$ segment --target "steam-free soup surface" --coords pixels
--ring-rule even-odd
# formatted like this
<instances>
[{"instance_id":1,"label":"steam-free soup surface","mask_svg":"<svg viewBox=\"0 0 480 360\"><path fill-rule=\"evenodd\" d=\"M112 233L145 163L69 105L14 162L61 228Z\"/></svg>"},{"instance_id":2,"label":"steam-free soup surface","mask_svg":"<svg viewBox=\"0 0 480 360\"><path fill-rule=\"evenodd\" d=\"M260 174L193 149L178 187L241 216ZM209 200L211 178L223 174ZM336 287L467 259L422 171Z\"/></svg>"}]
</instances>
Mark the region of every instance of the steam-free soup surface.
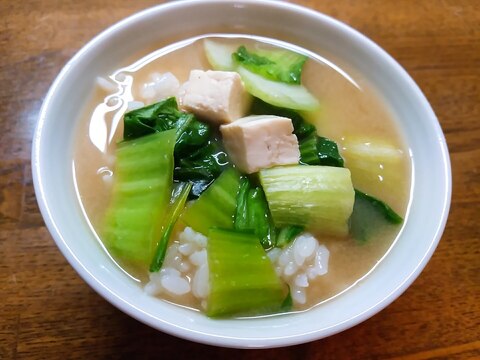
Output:
<instances>
[{"instance_id":1,"label":"steam-free soup surface","mask_svg":"<svg viewBox=\"0 0 480 360\"><path fill-rule=\"evenodd\" d=\"M364 139L367 143L372 139L381 139L397 148L402 155L401 160L393 164L378 163L378 173L366 179L351 169L354 186L383 200L402 216L406 213L409 197L410 175L410 164L407 150L393 118L382 98L359 73L345 65L346 61L336 61L327 54L320 54L324 57L309 58L305 65L302 76L302 84L322 103L319 111L303 115L311 122L315 124L320 135L336 141L340 149L348 145L349 139ZM112 184L110 175L115 172L115 145L123 136L122 119L128 102L139 99L142 85L147 82L150 73L172 72L181 83L187 80L191 69L211 69L205 56L201 39L174 47L174 51L157 51L130 66L112 71L111 77L116 80L117 89L115 94L96 88L78 128L78 136L74 152L74 167L79 197L86 215L94 230L98 232L109 201ZM402 226L386 228L365 244L360 244L352 238L339 239L318 235L318 240L330 250L329 272L325 275L318 277L310 284L306 305L297 306L295 310L307 309L335 296L353 285L375 267L392 245ZM148 269L139 269L118 260L119 265L135 279L144 283L148 277ZM257 46L271 46L249 38L232 37L220 40L238 45ZM199 303L190 295L182 299L170 300L198 309ZM348 151L344 151L345 167L349 167ZM138 54L138 59L148 53Z\"/></svg>"}]
</instances>

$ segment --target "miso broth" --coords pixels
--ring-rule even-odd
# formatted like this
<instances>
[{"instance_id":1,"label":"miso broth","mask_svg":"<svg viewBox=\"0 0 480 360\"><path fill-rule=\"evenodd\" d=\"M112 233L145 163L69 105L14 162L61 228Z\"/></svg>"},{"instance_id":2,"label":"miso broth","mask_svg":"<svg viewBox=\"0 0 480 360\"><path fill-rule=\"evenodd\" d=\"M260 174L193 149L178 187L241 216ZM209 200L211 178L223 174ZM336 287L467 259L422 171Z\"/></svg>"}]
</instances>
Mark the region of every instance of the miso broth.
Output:
<instances>
[{"instance_id":1,"label":"miso broth","mask_svg":"<svg viewBox=\"0 0 480 360\"><path fill-rule=\"evenodd\" d=\"M305 119L315 125L319 134L336 142L345 161L345 167L355 164L351 169L353 186L384 201L400 215L406 217L410 191L411 169L409 154L393 116L379 94L359 72L326 54L316 55L307 52L308 58L302 71L302 84L320 101L320 108L314 112L303 113ZM133 57L138 61L103 76L112 78L112 92L108 93L97 87L76 130L78 135L74 150L74 171L79 199L90 224L100 239L102 222L110 200L112 185L115 175L115 151L117 144L123 137L123 116L126 111L128 102L139 99L142 85L148 82L150 74L172 72L181 83L187 81L191 69L210 69L200 37L175 44L167 48L143 53ZM357 283L373 269L393 245L401 229L401 225L384 228L366 243L360 243L349 236L342 238L314 234L320 243L326 246L330 253L328 273L309 283L306 304L296 304L292 311L306 310L334 297ZM378 163L378 172L374 176L362 173L362 164L350 153L348 147L352 140L363 139L364 143L378 139L398 149L399 160L392 163ZM223 42L237 46L258 47L289 46L271 39L231 35L214 37ZM114 260L143 287L148 280L148 268L140 268L114 256ZM200 302L190 294L180 298L166 294L158 297L195 309L201 309ZM180 221L176 226L172 238L184 228Z\"/></svg>"}]
</instances>

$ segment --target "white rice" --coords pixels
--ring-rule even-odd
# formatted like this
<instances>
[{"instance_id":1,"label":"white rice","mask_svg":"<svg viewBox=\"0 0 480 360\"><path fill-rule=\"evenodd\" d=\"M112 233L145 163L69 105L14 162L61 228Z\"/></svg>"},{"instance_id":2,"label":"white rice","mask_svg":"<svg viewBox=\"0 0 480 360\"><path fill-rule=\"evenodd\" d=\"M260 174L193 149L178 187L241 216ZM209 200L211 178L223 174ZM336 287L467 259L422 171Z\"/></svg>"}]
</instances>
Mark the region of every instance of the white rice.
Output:
<instances>
[{"instance_id":1,"label":"white rice","mask_svg":"<svg viewBox=\"0 0 480 360\"><path fill-rule=\"evenodd\" d=\"M150 280L145 286L144 291L151 295L158 295L164 292L168 293L172 297L181 297L189 293L199 300L202 307L206 305L205 299L207 298L209 291L209 274L206 248L207 242L207 238L188 227L182 231L168 248L162 269L157 273L150 273Z\"/></svg>"},{"instance_id":2,"label":"white rice","mask_svg":"<svg viewBox=\"0 0 480 360\"><path fill-rule=\"evenodd\" d=\"M166 292L173 298L178 297L179 299L183 296L190 293L199 301L201 307L205 308L209 290L209 272L206 247L207 243L207 237L187 227L174 239L172 244L168 247L163 266L160 272L150 274L150 280L144 288L145 292L151 295L159 295ZM309 233L303 233L283 249L275 248L269 251L267 255L274 265L276 273L289 285L292 298L294 304L301 305L306 303L310 282L319 276L325 275L328 271L329 251L324 245L320 245L317 239Z\"/></svg>"},{"instance_id":3,"label":"white rice","mask_svg":"<svg viewBox=\"0 0 480 360\"><path fill-rule=\"evenodd\" d=\"M308 233L303 233L283 249L274 248L267 254L273 263L277 274L289 285L292 299L295 304L305 304L307 300L307 291L311 281L320 276L325 275L328 271L329 251L324 245L320 245L317 239L312 235Z\"/></svg>"},{"instance_id":4,"label":"white rice","mask_svg":"<svg viewBox=\"0 0 480 360\"><path fill-rule=\"evenodd\" d=\"M150 104L173 96L177 96L179 90L180 84L177 78L170 72L167 72L162 74L158 73L152 73L149 77L148 82L141 85L139 94L145 104Z\"/></svg>"}]
</instances>

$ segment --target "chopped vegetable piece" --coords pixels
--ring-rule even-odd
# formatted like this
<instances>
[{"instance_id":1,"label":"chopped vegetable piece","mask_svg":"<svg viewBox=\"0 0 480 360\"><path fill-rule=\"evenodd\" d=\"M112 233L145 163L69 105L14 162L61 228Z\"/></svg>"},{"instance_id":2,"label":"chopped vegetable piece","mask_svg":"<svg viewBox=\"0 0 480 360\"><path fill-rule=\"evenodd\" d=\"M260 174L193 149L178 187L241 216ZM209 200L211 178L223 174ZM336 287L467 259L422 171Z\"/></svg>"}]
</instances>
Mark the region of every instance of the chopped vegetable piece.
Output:
<instances>
[{"instance_id":1,"label":"chopped vegetable piece","mask_svg":"<svg viewBox=\"0 0 480 360\"><path fill-rule=\"evenodd\" d=\"M235 66L232 56L236 49L236 47L231 45L225 44L221 44L217 42L212 40L206 39L203 43L205 52L207 59L214 70L229 71L235 70Z\"/></svg>"},{"instance_id":2,"label":"chopped vegetable piece","mask_svg":"<svg viewBox=\"0 0 480 360\"><path fill-rule=\"evenodd\" d=\"M369 202L372 206L380 211L383 215L385 219L391 223L395 224L399 224L403 222L403 218L399 215L391 208L386 204L380 200L377 199L356 189L355 190L356 198L361 198Z\"/></svg>"},{"instance_id":3,"label":"chopped vegetable piece","mask_svg":"<svg viewBox=\"0 0 480 360\"><path fill-rule=\"evenodd\" d=\"M300 158L301 163L309 165L320 165L320 159L318 155L317 144L317 135L313 133L311 135L305 138L299 142Z\"/></svg>"},{"instance_id":4,"label":"chopped vegetable piece","mask_svg":"<svg viewBox=\"0 0 480 360\"><path fill-rule=\"evenodd\" d=\"M224 170L230 166L230 162L227 153L222 149L219 141L215 140L210 140L202 147L181 158L177 159L174 172L174 179L182 181L189 181L194 184L194 188L192 189L193 197L197 197L204 191L203 187L197 188L200 185L205 184L207 188L213 180L217 178Z\"/></svg>"},{"instance_id":5,"label":"chopped vegetable piece","mask_svg":"<svg viewBox=\"0 0 480 360\"><path fill-rule=\"evenodd\" d=\"M256 187L249 190L248 199L248 207L249 227L254 229L255 234L259 239L264 249L269 249L274 246L275 236L274 226L265 196L265 195L261 187Z\"/></svg>"},{"instance_id":6,"label":"chopped vegetable piece","mask_svg":"<svg viewBox=\"0 0 480 360\"><path fill-rule=\"evenodd\" d=\"M128 112L124 117L124 139L129 140L140 137L145 135L172 129L177 129L177 136L175 150L176 154L181 153L193 147L199 147L209 139L211 131L209 126L197 120L192 114L181 112L178 108L175 97L171 97L160 102Z\"/></svg>"},{"instance_id":7,"label":"chopped vegetable piece","mask_svg":"<svg viewBox=\"0 0 480 360\"><path fill-rule=\"evenodd\" d=\"M197 120L193 114L182 113L182 115L175 124L177 136L175 150L175 156L183 156L193 150L204 146L211 136L211 130L209 126Z\"/></svg>"},{"instance_id":8,"label":"chopped vegetable piece","mask_svg":"<svg viewBox=\"0 0 480 360\"><path fill-rule=\"evenodd\" d=\"M211 227L218 227L228 229L232 229L234 225L234 217L237 204L236 200L239 189L240 181L240 174L233 167L224 171L200 197L190 206L186 209L181 218L185 223L196 231L206 235Z\"/></svg>"},{"instance_id":9,"label":"chopped vegetable piece","mask_svg":"<svg viewBox=\"0 0 480 360\"><path fill-rule=\"evenodd\" d=\"M355 190L355 202L352 214L350 220L350 231L354 238L363 243L369 240L374 234L388 225L397 225L403 222L403 218L385 203L356 189Z\"/></svg>"},{"instance_id":10,"label":"chopped vegetable piece","mask_svg":"<svg viewBox=\"0 0 480 360\"><path fill-rule=\"evenodd\" d=\"M237 196L237 205L234 226L235 230L251 230L260 240L260 242L265 249L269 249L273 247L275 242L275 230L264 192L261 187L252 187L247 177L242 177L240 185L240 189Z\"/></svg>"},{"instance_id":11,"label":"chopped vegetable piece","mask_svg":"<svg viewBox=\"0 0 480 360\"><path fill-rule=\"evenodd\" d=\"M259 98L268 103L277 106L297 110L312 111L317 109L319 105L317 100L306 88L301 85L282 83L266 79L265 78L250 71L242 66L238 66L236 69L240 75L248 92L254 96Z\"/></svg>"},{"instance_id":12,"label":"chopped vegetable piece","mask_svg":"<svg viewBox=\"0 0 480 360\"><path fill-rule=\"evenodd\" d=\"M251 187L250 182L246 176L242 176L240 181L240 185L239 190L237 196L237 203L234 221L234 228L237 230L241 230L248 229L249 224L248 219L248 199L249 191Z\"/></svg>"},{"instance_id":13,"label":"chopped vegetable piece","mask_svg":"<svg viewBox=\"0 0 480 360\"><path fill-rule=\"evenodd\" d=\"M122 259L148 266L161 235L162 225L161 219L167 208L171 190L173 167L173 154L175 142L175 130L171 130L119 143L116 153L115 181L112 193L112 199L107 210L102 231L102 238L110 250Z\"/></svg>"},{"instance_id":14,"label":"chopped vegetable piece","mask_svg":"<svg viewBox=\"0 0 480 360\"><path fill-rule=\"evenodd\" d=\"M290 79L295 79L293 84L275 81L251 71L252 69L252 64L244 65L244 61L236 64L232 59L232 54L236 51L230 46L207 40L203 42L207 58L214 69L219 70L224 70L237 71L240 75L248 92L268 103L277 106L290 109L311 111L316 109L319 105L317 99L307 91L308 90L296 81L300 78L298 70L295 66L301 69L304 61L300 63L300 59L303 59L303 55L295 54L295 61L289 57L285 57L286 62L290 64L297 63L289 71L293 70L293 78L291 74ZM278 70L274 70L271 74L278 79L278 75L273 75ZM227 55L230 51L230 59L227 59ZM275 57L274 61L281 61ZM262 69L261 72L266 72L264 71L269 69ZM284 78L284 74L280 77Z\"/></svg>"},{"instance_id":15,"label":"chopped vegetable piece","mask_svg":"<svg viewBox=\"0 0 480 360\"><path fill-rule=\"evenodd\" d=\"M197 120L193 114L178 111L177 100L173 97L160 102L126 113L124 119L124 135L125 139L137 138L152 133L175 129L176 131L174 179L184 182L192 182L193 188L189 195L190 198L197 198L223 171L230 163L228 156L221 146L219 141L215 139L209 126Z\"/></svg>"},{"instance_id":16,"label":"chopped vegetable piece","mask_svg":"<svg viewBox=\"0 0 480 360\"><path fill-rule=\"evenodd\" d=\"M207 252L210 275L210 292L208 300L206 314L211 317L219 317L235 315L247 315L271 313L280 311L285 298L285 289L274 270L273 265L267 256L258 239L254 234L218 229L211 229L208 234Z\"/></svg>"},{"instance_id":17,"label":"chopped vegetable piece","mask_svg":"<svg viewBox=\"0 0 480 360\"><path fill-rule=\"evenodd\" d=\"M307 59L307 56L283 49L269 50L257 50L254 52L248 51L245 46L240 46L233 55L234 60L252 72L271 80L291 84L301 84L301 75L303 66Z\"/></svg>"},{"instance_id":18,"label":"chopped vegetable piece","mask_svg":"<svg viewBox=\"0 0 480 360\"><path fill-rule=\"evenodd\" d=\"M344 168L321 166L307 166L300 165L294 166L277 167L260 171L260 180L263 187L274 222L277 227L292 225L305 226L313 231L336 236L344 236L348 234L348 220L352 212L354 201L354 190L351 182L350 171Z\"/></svg>"},{"instance_id":19,"label":"chopped vegetable piece","mask_svg":"<svg viewBox=\"0 0 480 360\"><path fill-rule=\"evenodd\" d=\"M320 161L320 165L339 167L344 167L344 161L339 152L337 144L333 141L325 137L317 136L317 146L318 156Z\"/></svg>"},{"instance_id":20,"label":"chopped vegetable piece","mask_svg":"<svg viewBox=\"0 0 480 360\"><path fill-rule=\"evenodd\" d=\"M173 192L170 207L168 213L165 218L161 237L149 270L151 272L156 272L160 270L163 264L171 233L179 217L183 210L188 197L188 195L193 185L189 183L181 183L175 191Z\"/></svg>"},{"instance_id":21,"label":"chopped vegetable piece","mask_svg":"<svg viewBox=\"0 0 480 360\"><path fill-rule=\"evenodd\" d=\"M328 166L343 167L344 163L343 158L340 156L337 144L333 141L312 133L308 136L299 142L299 147L301 156L300 160L303 164L314 165L323 165Z\"/></svg>"},{"instance_id":22,"label":"chopped vegetable piece","mask_svg":"<svg viewBox=\"0 0 480 360\"><path fill-rule=\"evenodd\" d=\"M289 244L290 242L296 238L299 234L303 232L305 228L302 226L293 225L289 225L289 226L284 227L277 231L276 246L280 248L282 248Z\"/></svg>"},{"instance_id":23,"label":"chopped vegetable piece","mask_svg":"<svg viewBox=\"0 0 480 360\"><path fill-rule=\"evenodd\" d=\"M343 142L342 154L345 160L345 166L351 170L352 176L352 181L355 187L364 191L374 196L378 196L382 194L382 198L388 202L392 202L398 191L398 187L402 183L404 175L404 163L402 160L405 155L402 151L393 144L382 139L374 137L367 138L351 137L347 136Z\"/></svg>"}]
</instances>

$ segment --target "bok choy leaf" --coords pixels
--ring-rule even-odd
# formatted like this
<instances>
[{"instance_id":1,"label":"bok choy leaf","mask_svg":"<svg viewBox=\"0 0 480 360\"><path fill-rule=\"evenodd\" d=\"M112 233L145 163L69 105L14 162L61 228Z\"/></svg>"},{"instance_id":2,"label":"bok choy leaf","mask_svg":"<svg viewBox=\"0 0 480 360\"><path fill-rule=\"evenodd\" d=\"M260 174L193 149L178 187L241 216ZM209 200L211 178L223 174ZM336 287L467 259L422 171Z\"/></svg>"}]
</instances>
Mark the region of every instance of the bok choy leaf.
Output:
<instances>
[{"instance_id":1,"label":"bok choy leaf","mask_svg":"<svg viewBox=\"0 0 480 360\"><path fill-rule=\"evenodd\" d=\"M390 225L397 225L403 223L403 218L395 212L392 208L382 201L372 196L355 189L355 201L353 211L350 220L350 233L355 239L361 243L365 243L374 236L375 233Z\"/></svg>"},{"instance_id":2,"label":"bok choy leaf","mask_svg":"<svg viewBox=\"0 0 480 360\"><path fill-rule=\"evenodd\" d=\"M174 154L175 165L174 180L192 183L192 189L189 193L189 198L197 198L230 164L228 156L221 146L219 141L215 137L210 126L200 121L192 114L180 111L174 96L160 102L126 113L124 117L124 139L129 140L137 138L153 133L175 129L176 136Z\"/></svg>"},{"instance_id":3,"label":"bok choy leaf","mask_svg":"<svg viewBox=\"0 0 480 360\"><path fill-rule=\"evenodd\" d=\"M265 50L248 51L245 46L240 46L232 56L234 60L252 72L270 80L291 84L300 84L303 66L307 59L305 55L299 54L285 49Z\"/></svg>"}]
</instances>

